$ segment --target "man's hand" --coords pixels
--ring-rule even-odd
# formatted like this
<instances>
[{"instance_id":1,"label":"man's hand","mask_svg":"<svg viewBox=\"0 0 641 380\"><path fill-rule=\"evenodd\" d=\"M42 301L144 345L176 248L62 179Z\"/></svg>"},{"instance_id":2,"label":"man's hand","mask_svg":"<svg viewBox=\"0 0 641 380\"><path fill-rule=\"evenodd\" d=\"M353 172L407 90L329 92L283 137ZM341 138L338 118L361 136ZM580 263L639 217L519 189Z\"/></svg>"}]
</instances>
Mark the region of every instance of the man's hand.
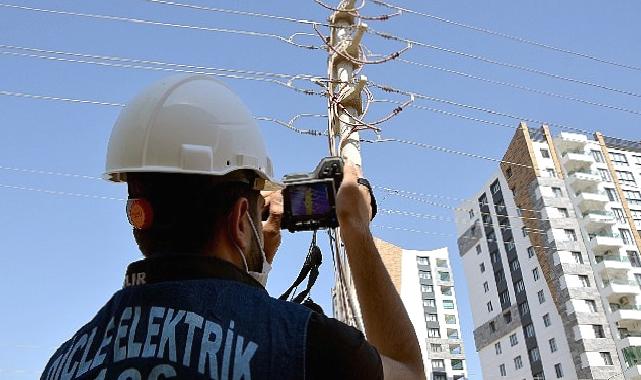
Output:
<instances>
[{"instance_id":1,"label":"man's hand","mask_svg":"<svg viewBox=\"0 0 641 380\"><path fill-rule=\"evenodd\" d=\"M351 162L346 160L344 166L344 174L342 182L338 192L336 201L337 215L341 228L357 228L369 231L369 223L371 219L371 198L368 189L357 182L358 178L362 175L362 170L356 165Z\"/></svg>"},{"instance_id":2,"label":"man's hand","mask_svg":"<svg viewBox=\"0 0 641 380\"><path fill-rule=\"evenodd\" d=\"M283 213L283 200L281 191L267 192L261 192L265 200L265 209L269 211L269 216L267 220L263 222L263 235L264 249L267 261L271 264L278 248L281 242L281 221Z\"/></svg>"}]
</instances>

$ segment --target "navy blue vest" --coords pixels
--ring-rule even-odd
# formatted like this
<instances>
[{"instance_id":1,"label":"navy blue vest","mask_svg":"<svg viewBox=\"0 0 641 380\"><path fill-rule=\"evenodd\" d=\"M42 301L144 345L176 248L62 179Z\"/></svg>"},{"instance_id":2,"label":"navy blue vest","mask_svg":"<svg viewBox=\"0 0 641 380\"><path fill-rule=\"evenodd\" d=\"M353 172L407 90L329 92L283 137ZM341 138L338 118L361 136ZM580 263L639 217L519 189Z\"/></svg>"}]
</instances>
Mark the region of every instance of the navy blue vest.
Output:
<instances>
[{"instance_id":1,"label":"navy blue vest","mask_svg":"<svg viewBox=\"0 0 641 380\"><path fill-rule=\"evenodd\" d=\"M198 279L185 281L169 281L130 287L118 291L93 319L58 349L47 365L41 379L106 379L129 380L191 379L247 380L252 379L304 379L307 326L311 312L305 307L271 298L264 289L239 282L219 279Z\"/></svg>"}]
</instances>

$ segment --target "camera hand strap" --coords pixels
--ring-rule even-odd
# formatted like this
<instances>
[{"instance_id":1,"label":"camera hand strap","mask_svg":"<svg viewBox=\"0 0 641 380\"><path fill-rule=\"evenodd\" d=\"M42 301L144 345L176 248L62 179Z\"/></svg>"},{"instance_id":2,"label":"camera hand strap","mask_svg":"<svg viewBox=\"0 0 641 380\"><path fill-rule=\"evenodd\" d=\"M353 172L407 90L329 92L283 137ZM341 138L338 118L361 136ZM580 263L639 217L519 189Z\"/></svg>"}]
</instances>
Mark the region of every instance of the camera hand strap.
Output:
<instances>
[{"instance_id":1,"label":"camera hand strap","mask_svg":"<svg viewBox=\"0 0 641 380\"><path fill-rule=\"evenodd\" d=\"M302 303L309 293L312 287L315 283L319 273L318 269L322 262L322 254L320 249L316 244L316 231L314 231L312 240L308 254L302 268L293 284L278 298L281 300L287 300L290 296L293 290L299 286L309 274L309 277L306 289L294 298L293 302L298 303Z\"/></svg>"}]
</instances>

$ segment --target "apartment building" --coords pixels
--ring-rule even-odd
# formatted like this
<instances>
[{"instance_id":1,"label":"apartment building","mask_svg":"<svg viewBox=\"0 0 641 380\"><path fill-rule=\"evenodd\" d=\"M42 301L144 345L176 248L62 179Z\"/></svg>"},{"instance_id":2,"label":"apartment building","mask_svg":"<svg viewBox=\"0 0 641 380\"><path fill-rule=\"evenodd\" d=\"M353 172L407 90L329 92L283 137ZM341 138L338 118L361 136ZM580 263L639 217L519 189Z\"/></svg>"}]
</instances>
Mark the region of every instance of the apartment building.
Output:
<instances>
[{"instance_id":1,"label":"apartment building","mask_svg":"<svg viewBox=\"0 0 641 380\"><path fill-rule=\"evenodd\" d=\"M447 248L425 251L406 250L377 238L376 243L384 263L397 290L407 310L416 332L422 353L427 380L448 380L467 379L467 371L454 285L454 280L450 266Z\"/></svg>"},{"instance_id":2,"label":"apartment building","mask_svg":"<svg viewBox=\"0 0 641 380\"><path fill-rule=\"evenodd\" d=\"M456 213L459 250L470 289L469 294L475 329L474 333L476 348L480 356L484 379L641 379L641 262L639 258L641 217L641 143L603 136L599 133L589 136L563 132L554 138L546 126L534 129L522 123L517 130L497 171L472 198L462 203Z\"/></svg>"}]
</instances>

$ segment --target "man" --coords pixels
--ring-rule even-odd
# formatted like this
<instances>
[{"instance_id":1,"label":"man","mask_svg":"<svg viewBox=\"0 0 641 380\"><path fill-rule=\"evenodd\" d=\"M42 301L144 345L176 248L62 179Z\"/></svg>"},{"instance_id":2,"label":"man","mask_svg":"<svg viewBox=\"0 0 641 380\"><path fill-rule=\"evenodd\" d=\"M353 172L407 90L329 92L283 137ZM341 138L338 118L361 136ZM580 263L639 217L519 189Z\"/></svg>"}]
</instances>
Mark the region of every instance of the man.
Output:
<instances>
[{"instance_id":1,"label":"man","mask_svg":"<svg viewBox=\"0 0 641 380\"><path fill-rule=\"evenodd\" d=\"M128 183L127 215L137 243L145 258L128 266L123 289L115 293L95 317L57 350L43 371L42 379L233 379L424 379L422 360L413 327L376 250L369 227L371 210L369 190L358 183L359 168L347 163L344 178L337 195L337 213L364 320L367 342L360 331L294 303L271 299L264 288L273 258L280 243L280 218L283 212L279 192L259 193L276 187L272 179L272 167L257 126L238 97L222 84L206 75L169 77L145 90L124 109L112 132L108 149L106 178ZM260 222L262 213L270 214L264 224Z\"/></svg>"}]
</instances>

